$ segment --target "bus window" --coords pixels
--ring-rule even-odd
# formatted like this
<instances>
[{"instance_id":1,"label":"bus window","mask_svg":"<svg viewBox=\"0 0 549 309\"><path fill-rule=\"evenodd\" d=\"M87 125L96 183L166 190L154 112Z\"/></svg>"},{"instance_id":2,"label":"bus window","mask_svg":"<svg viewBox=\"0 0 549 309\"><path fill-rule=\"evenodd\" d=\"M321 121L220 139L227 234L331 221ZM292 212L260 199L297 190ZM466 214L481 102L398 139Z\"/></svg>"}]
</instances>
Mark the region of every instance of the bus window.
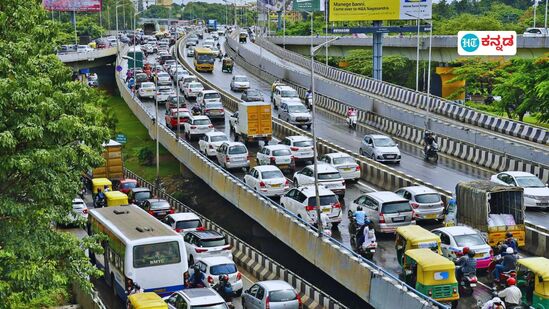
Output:
<instances>
[{"instance_id":1,"label":"bus window","mask_svg":"<svg viewBox=\"0 0 549 309\"><path fill-rule=\"evenodd\" d=\"M179 263L181 261L180 257L179 246L177 242L173 241L174 242L156 243L152 244L140 245L134 247L134 252L133 263L135 268L155 266Z\"/></svg>"}]
</instances>

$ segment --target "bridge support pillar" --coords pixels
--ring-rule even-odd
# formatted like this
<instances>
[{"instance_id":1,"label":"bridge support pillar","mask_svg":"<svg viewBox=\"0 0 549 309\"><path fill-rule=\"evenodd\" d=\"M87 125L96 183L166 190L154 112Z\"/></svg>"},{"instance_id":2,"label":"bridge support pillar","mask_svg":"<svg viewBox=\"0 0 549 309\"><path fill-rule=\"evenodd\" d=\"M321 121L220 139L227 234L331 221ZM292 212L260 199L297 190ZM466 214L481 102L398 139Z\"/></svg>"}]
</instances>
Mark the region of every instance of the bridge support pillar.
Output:
<instances>
[{"instance_id":1,"label":"bridge support pillar","mask_svg":"<svg viewBox=\"0 0 549 309\"><path fill-rule=\"evenodd\" d=\"M383 33L375 31L373 35L373 78L377 80L382 80L382 45ZM381 27L383 21L373 21L373 26L377 28Z\"/></svg>"}]
</instances>

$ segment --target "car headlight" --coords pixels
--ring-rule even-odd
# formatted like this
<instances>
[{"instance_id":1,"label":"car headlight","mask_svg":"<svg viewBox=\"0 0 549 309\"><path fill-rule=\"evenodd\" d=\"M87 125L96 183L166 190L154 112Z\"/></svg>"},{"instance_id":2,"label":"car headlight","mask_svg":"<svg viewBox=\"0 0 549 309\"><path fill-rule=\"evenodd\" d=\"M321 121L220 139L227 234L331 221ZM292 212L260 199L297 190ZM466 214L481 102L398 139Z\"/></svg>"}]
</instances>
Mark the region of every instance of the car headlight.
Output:
<instances>
[{"instance_id":1,"label":"car headlight","mask_svg":"<svg viewBox=\"0 0 549 309\"><path fill-rule=\"evenodd\" d=\"M538 196L532 195L526 195L525 193L524 197L526 198L535 199L533 200L538 200L539 198Z\"/></svg>"}]
</instances>

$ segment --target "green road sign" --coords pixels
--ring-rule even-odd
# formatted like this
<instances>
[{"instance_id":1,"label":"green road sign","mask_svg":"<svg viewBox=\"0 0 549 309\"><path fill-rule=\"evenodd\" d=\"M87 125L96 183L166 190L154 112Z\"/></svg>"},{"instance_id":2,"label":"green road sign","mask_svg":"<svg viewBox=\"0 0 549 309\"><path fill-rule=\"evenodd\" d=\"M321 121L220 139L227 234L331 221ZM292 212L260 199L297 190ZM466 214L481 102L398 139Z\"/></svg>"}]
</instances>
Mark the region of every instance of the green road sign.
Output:
<instances>
[{"instance_id":1,"label":"green road sign","mask_svg":"<svg viewBox=\"0 0 549 309\"><path fill-rule=\"evenodd\" d=\"M305 12L320 11L321 9L321 5L320 0L294 0L293 3L292 9L295 11L307 11Z\"/></svg>"},{"instance_id":2,"label":"green road sign","mask_svg":"<svg viewBox=\"0 0 549 309\"><path fill-rule=\"evenodd\" d=\"M118 133L120 134L116 134L115 139L118 142L122 144L125 144L127 142L127 138L124 134Z\"/></svg>"}]
</instances>

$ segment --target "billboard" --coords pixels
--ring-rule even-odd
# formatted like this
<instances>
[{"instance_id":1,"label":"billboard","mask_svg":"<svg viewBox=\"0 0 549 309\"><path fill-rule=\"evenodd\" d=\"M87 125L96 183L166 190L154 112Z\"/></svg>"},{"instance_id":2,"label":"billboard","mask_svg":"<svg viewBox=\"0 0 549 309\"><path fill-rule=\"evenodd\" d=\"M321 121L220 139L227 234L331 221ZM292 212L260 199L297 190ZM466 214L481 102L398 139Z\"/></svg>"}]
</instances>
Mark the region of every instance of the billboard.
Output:
<instances>
[{"instance_id":1,"label":"billboard","mask_svg":"<svg viewBox=\"0 0 549 309\"><path fill-rule=\"evenodd\" d=\"M408 20L423 19L432 19L432 0L329 0L329 17L330 21L356 21L391 20Z\"/></svg>"},{"instance_id":2,"label":"billboard","mask_svg":"<svg viewBox=\"0 0 549 309\"><path fill-rule=\"evenodd\" d=\"M306 12L319 11L324 11L324 0L293 0L292 10L295 11L302 11Z\"/></svg>"},{"instance_id":3,"label":"billboard","mask_svg":"<svg viewBox=\"0 0 549 309\"><path fill-rule=\"evenodd\" d=\"M292 4L294 0L258 0L258 5L266 8L273 11L283 11L285 6L287 11L293 10L292 9Z\"/></svg>"},{"instance_id":4,"label":"billboard","mask_svg":"<svg viewBox=\"0 0 549 309\"><path fill-rule=\"evenodd\" d=\"M43 0L43 5L46 10L55 11L65 11L88 12L97 12L101 11L102 0Z\"/></svg>"},{"instance_id":5,"label":"billboard","mask_svg":"<svg viewBox=\"0 0 549 309\"><path fill-rule=\"evenodd\" d=\"M517 37L516 32L512 31L458 31L458 54L462 56L512 56L516 55L517 49Z\"/></svg>"}]
</instances>

